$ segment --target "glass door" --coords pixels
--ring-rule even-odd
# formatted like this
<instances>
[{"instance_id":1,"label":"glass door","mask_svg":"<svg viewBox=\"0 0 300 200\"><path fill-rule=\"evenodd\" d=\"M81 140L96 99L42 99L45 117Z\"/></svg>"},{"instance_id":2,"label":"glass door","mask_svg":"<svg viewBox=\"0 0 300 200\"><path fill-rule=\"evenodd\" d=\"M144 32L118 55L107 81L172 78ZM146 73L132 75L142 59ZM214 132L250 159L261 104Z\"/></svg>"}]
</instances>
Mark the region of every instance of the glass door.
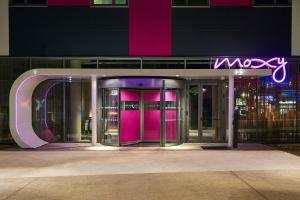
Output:
<instances>
[{"instance_id":1,"label":"glass door","mask_svg":"<svg viewBox=\"0 0 300 200\"><path fill-rule=\"evenodd\" d=\"M221 81L216 81L214 82L198 82L189 85L189 138L188 138L190 142L225 142L226 138L226 105L227 100L226 95L226 85Z\"/></svg>"},{"instance_id":2,"label":"glass door","mask_svg":"<svg viewBox=\"0 0 300 200\"><path fill-rule=\"evenodd\" d=\"M103 89L102 94L102 103L101 110L102 108L101 124L102 134L101 139L103 144L115 146L119 146L120 142L119 133L119 117L120 113L119 108L120 97L119 93L119 89Z\"/></svg>"},{"instance_id":3,"label":"glass door","mask_svg":"<svg viewBox=\"0 0 300 200\"><path fill-rule=\"evenodd\" d=\"M166 91L165 92L165 106L164 110L165 114L164 118L165 122L165 146L176 145L178 140L179 130L179 122L178 120L180 116L179 103L179 91L177 90L168 90Z\"/></svg>"}]
</instances>

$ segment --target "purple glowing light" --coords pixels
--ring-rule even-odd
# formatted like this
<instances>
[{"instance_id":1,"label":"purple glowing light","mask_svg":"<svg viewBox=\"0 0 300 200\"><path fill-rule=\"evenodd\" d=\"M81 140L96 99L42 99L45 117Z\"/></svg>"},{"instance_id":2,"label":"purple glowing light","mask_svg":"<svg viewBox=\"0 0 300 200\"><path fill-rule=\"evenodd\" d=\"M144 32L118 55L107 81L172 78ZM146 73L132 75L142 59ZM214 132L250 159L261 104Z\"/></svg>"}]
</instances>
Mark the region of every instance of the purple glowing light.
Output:
<instances>
[{"instance_id":1,"label":"purple glowing light","mask_svg":"<svg viewBox=\"0 0 300 200\"><path fill-rule=\"evenodd\" d=\"M239 68L243 68L256 69L265 68L272 69L273 71L272 76L273 80L277 83L282 83L286 78L286 66L288 62L283 58L277 57L275 57L268 60L264 60L256 58L246 59L242 61L239 57L231 61L230 62L229 58L224 58L220 61L219 62L219 58L217 58L214 65L214 69L219 69L222 65L226 65L230 68L234 66L238 66ZM282 73L281 78L279 79L277 78L277 74L281 71Z\"/></svg>"}]
</instances>

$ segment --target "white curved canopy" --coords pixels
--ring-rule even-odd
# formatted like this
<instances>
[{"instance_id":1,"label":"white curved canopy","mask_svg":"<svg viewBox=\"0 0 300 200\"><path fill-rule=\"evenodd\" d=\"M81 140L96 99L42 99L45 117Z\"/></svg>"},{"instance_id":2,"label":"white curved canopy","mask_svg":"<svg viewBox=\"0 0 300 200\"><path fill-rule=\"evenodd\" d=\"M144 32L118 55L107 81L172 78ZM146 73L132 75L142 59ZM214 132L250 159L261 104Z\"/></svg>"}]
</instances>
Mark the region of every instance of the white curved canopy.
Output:
<instances>
[{"instance_id":1,"label":"white curved canopy","mask_svg":"<svg viewBox=\"0 0 300 200\"><path fill-rule=\"evenodd\" d=\"M32 95L34 90L38 85L40 83L48 79L59 78L93 78L125 76L150 76L177 77L194 79L217 78L231 76L246 76L255 77L268 76L272 74L271 69L225 69L221 70L205 69L149 69L35 69L26 72L16 79L11 89L10 94L10 129L13 138L18 145L23 148L36 148L46 144L47 142L39 138L34 131L32 125Z\"/></svg>"}]
</instances>

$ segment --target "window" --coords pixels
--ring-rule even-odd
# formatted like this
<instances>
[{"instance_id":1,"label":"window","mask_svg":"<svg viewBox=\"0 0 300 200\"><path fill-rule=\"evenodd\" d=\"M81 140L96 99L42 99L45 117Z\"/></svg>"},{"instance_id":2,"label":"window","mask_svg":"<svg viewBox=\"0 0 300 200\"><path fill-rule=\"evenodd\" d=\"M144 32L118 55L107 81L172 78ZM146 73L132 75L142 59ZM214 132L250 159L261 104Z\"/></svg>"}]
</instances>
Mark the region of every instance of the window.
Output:
<instances>
[{"instance_id":1,"label":"window","mask_svg":"<svg viewBox=\"0 0 300 200\"><path fill-rule=\"evenodd\" d=\"M209 1L207 0L173 0L173 6L207 6L209 5Z\"/></svg>"},{"instance_id":2,"label":"window","mask_svg":"<svg viewBox=\"0 0 300 200\"><path fill-rule=\"evenodd\" d=\"M292 2L292 0L255 0L254 3L255 6L291 6Z\"/></svg>"},{"instance_id":3,"label":"window","mask_svg":"<svg viewBox=\"0 0 300 200\"><path fill-rule=\"evenodd\" d=\"M127 0L93 0L93 4L96 5L127 5Z\"/></svg>"},{"instance_id":4,"label":"window","mask_svg":"<svg viewBox=\"0 0 300 200\"><path fill-rule=\"evenodd\" d=\"M13 5L47 5L47 0L10 0L10 4Z\"/></svg>"}]
</instances>

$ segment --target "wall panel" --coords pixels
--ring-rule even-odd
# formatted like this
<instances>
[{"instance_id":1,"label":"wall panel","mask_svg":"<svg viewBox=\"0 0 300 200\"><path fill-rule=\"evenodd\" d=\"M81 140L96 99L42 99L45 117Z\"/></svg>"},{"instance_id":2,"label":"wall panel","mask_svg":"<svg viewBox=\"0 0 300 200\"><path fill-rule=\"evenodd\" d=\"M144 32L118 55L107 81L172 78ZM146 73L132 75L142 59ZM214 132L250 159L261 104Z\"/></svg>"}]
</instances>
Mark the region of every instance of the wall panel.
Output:
<instances>
[{"instance_id":1,"label":"wall panel","mask_svg":"<svg viewBox=\"0 0 300 200\"><path fill-rule=\"evenodd\" d=\"M8 4L8 0L1 0L0 3L0 56L5 56L9 55L9 13Z\"/></svg>"}]
</instances>

